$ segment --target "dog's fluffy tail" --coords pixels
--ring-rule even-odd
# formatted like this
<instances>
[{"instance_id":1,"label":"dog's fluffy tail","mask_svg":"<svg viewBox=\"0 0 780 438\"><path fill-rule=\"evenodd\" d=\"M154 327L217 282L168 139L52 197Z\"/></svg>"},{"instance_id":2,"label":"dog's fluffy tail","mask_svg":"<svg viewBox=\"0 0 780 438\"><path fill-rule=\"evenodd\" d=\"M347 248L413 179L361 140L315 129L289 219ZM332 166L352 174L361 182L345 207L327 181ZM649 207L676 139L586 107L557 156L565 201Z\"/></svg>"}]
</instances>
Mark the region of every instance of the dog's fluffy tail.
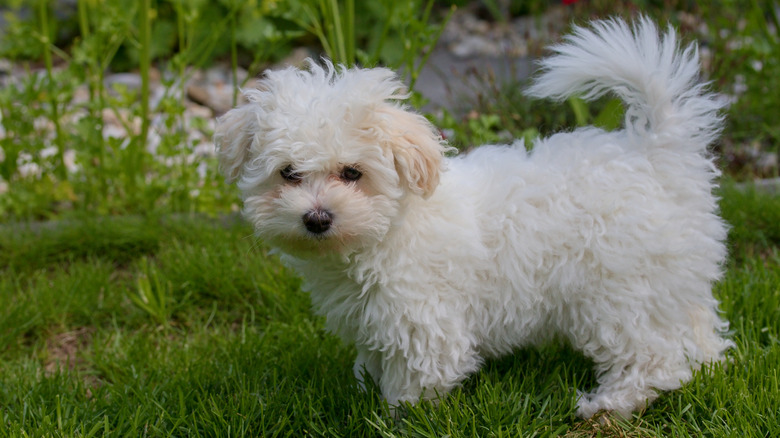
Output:
<instances>
[{"instance_id":1,"label":"dog's fluffy tail","mask_svg":"<svg viewBox=\"0 0 780 438\"><path fill-rule=\"evenodd\" d=\"M641 17L631 27L619 18L595 22L591 28L576 27L573 33L561 43L552 47L553 55L541 61L541 72L527 91L528 95L563 100L575 94L587 99L592 99L611 92L620 97L626 105L626 130L629 136L640 136L643 144L675 149L679 152L705 153L707 147L720 133L723 117L718 113L725 105L725 100L707 92L705 83L699 82L699 64L697 47L692 44L682 49L671 26L662 36L653 22L646 17Z\"/></svg>"}]
</instances>

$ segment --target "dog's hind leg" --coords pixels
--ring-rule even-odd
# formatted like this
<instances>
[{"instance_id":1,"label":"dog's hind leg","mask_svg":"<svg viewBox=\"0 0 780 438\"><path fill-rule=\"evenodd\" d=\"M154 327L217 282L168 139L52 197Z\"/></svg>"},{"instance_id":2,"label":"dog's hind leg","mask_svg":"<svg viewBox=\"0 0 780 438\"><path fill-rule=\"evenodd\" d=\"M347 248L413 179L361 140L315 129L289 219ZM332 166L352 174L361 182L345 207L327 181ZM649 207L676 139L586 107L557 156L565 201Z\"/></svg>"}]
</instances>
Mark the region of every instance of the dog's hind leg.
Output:
<instances>
[{"instance_id":1,"label":"dog's hind leg","mask_svg":"<svg viewBox=\"0 0 780 438\"><path fill-rule=\"evenodd\" d=\"M569 327L570 341L595 362L599 386L587 394L583 394L578 402L578 415L587 418L602 410L616 412L624 416L643 409L658 396L657 391L665 391L678 388L692 377L693 370L699 367L699 363L704 357L691 357L691 353L699 350L695 337L697 330L690 328L695 319L688 318L675 322L664 319L664 315L641 290L608 293L603 301L585 306L581 302L571 316L579 320ZM710 323L709 329L714 339L715 331Z\"/></svg>"},{"instance_id":2,"label":"dog's hind leg","mask_svg":"<svg viewBox=\"0 0 780 438\"><path fill-rule=\"evenodd\" d=\"M690 380L692 373L690 365L673 358L648 356L648 353L638 353L634 358L633 362L626 363L625 359L621 359L612 364L612 368L598 378L599 386L589 394L581 394L577 404L577 414L583 418L589 418L600 411L607 411L616 413L626 418L630 418L632 412L642 410L658 397L658 390L670 390L678 388L686 381Z\"/></svg>"},{"instance_id":3,"label":"dog's hind leg","mask_svg":"<svg viewBox=\"0 0 780 438\"><path fill-rule=\"evenodd\" d=\"M711 307L687 304L688 310L681 310L684 317L677 321L661 320L662 315L659 309L644 307L645 302L624 302L619 306L613 304L612 308L603 308L598 315L588 315L592 318L600 318L586 336L588 340L579 347L596 362L599 386L590 393L581 395L578 405L578 415L587 418L602 410L616 412L627 417L634 411L641 410L658 397L658 391L667 391L677 389L692 378L694 372L704 364L723 360L723 352L733 344L730 340L721 338L720 330L724 324ZM680 302L679 307L683 309L686 304Z\"/></svg>"}]
</instances>

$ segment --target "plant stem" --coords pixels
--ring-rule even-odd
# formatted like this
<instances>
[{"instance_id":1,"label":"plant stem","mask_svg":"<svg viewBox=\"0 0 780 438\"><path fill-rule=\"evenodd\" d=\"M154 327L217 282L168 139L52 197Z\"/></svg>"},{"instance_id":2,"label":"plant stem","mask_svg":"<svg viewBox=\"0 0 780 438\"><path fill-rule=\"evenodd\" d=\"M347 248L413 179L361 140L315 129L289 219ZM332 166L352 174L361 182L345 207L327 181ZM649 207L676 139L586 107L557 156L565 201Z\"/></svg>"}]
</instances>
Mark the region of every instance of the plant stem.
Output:
<instances>
[{"instance_id":1,"label":"plant stem","mask_svg":"<svg viewBox=\"0 0 780 438\"><path fill-rule=\"evenodd\" d=\"M334 43L334 50L337 52L336 57L338 63L342 63L349 66L349 61L347 58L345 42L343 31L344 30L337 1L335 0L331 0L328 2L323 4L323 17L326 22L326 26L328 25L328 21L330 21L330 26L328 26L332 31L330 36Z\"/></svg>"},{"instance_id":2,"label":"plant stem","mask_svg":"<svg viewBox=\"0 0 780 438\"><path fill-rule=\"evenodd\" d=\"M51 53L51 47L52 42L50 36L49 19L48 0L40 0L38 4L39 10L42 43L44 47L43 54L47 77L47 90L51 108L51 118L55 128L55 144L57 148L59 161L56 167L56 174L63 180L67 180L67 174L64 162L64 150L63 137L60 120L59 108L55 91L53 71L53 65Z\"/></svg>"},{"instance_id":3,"label":"plant stem","mask_svg":"<svg viewBox=\"0 0 780 438\"><path fill-rule=\"evenodd\" d=\"M238 90L239 92L237 69L238 69L237 48L236 31L237 25L235 16L232 16L230 30L230 43L231 65L231 73L233 86L232 101L232 106L235 107L238 102Z\"/></svg>"},{"instance_id":4,"label":"plant stem","mask_svg":"<svg viewBox=\"0 0 780 438\"><path fill-rule=\"evenodd\" d=\"M139 31L139 67L141 79L141 131L136 144L137 149L134 151L133 164L130 176L134 181L136 177L143 177L144 167L144 157L148 135L150 120L149 110L151 49L151 0L141 0ZM131 181L131 187L135 184Z\"/></svg>"},{"instance_id":5,"label":"plant stem","mask_svg":"<svg viewBox=\"0 0 780 438\"><path fill-rule=\"evenodd\" d=\"M87 4L86 0L78 0L77 4L79 28L81 35L83 41L87 40L90 35L87 10ZM94 84L89 80L93 75L91 62L87 62L87 69L86 73L88 78L87 82L90 100L90 102L93 101L95 89ZM92 109L90 107L90 113L92 113Z\"/></svg>"},{"instance_id":6,"label":"plant stem","mask_svg":"<svg viewBox=\"0 0 780 438\"><path fill-rule=\"evenodd\" d=\"M348 62L351 67L356 63L355 36L355 5L354 0L346 0L346 18L344 23L346 32L346 54L348 58Z\"/></svg>"},{"instance_id":7,"label":"plant stem","mask_svg":"<svg viewBox=\"0 0 780 438\"><path fill-rule=\"evenodd\" d=\"M381 32L373 54L369 60L370 66L374 66L379 61L384 44L387 37L388 32L391 23L391 19L387 19L383 20ZM392 0L389 2L385 2L386 8L386 17L393 17L395 8L398 1Z\"/></svg>"},{"instance_id":8,"label":"plant stem","mask_svg":"<svg viewBox=\"0 0 780 438\"><path fill-rule=\"evenodd\" d=\"M438 42L447 24L453 15L457 8L456 5L452 5L449 12L441 24L439 24L431 41L430 46L416 67L414 66L413 59L413 55L411 55L412 62L410 68L410 76L411 76L409 88L410 90L414 88L417 79L420 73L427 62ZM424 15L422 23L428 23L433 3L433 0L429 0Z\"/></svg>"},{"instance_id":9,"label":"plant stem","mask_svg":"<svg viewBox=\"0 0 780 438\"><path fill-rule=\"evenodd\" d=\"M86 80L89 94L89 103L87 107L91 119L94 120L94 131L87 137L96 144L97 160L92 161L93 166L98 169L105 166L105 144L103 140L103 119L102 115L105 104L103 97L103 70L95 53L95 57L90 57L85 63ZM88 0L78 0L77 4L78 10L78 20L82 43L89 40L91 36L91 32L89 24L89 8ZM105 198L108 190L107 185L106 178L103 177L99 179L100 194ZM90 205L89 200L85 198L85 205Z\"/></svg>"},{"instance_id":10,"label":"plant stem","mask_svg":"<svg viewBox=\"0 0 780 438\"><path fill-rule=\"evenodd\" d=\"M174 1L174 6L176 13L177 30L179 50L180 55L188 52L190 44L190 40L186 31L185 12L182 0ZM180 58L178 65L179 87L180 93L179 97L182 107L185 107L187 92L186 86L187 78L187 63L185 58ZM185 128L185 122L183 116L180 120L180 129L183 134Z\"/></svg>"}]
</instances>

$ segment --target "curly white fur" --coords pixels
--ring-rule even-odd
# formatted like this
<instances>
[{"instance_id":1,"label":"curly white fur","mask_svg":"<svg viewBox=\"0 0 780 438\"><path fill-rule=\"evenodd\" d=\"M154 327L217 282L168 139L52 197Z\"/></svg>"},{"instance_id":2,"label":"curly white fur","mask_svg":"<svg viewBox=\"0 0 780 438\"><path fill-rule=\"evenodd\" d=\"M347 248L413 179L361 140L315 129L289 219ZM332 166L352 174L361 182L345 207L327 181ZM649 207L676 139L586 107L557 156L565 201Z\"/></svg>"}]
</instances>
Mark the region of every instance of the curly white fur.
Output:
<instances>
[{"instance_id":1,"label":"curly white fur","mask_svg":"<svg viewBox=\"0 0 780 438\"><path fill-rule=\"evenodd\" d=\"M706 147L720 133L722 104L698 82L698 58L694 45L681 50L671 28L661 38L652 22L643 18L632 27L619 20L595 22L591 28L577 28L542 64L542 72L528 92L537 96L563 99L575 93L590 99L608 92L619 95L627 105L625 129L612 133L589 127L539 140L529 154L521 143L510 146L483 146L464 156L444 160L445 145L427 120L401 106L407 95L395 75L387 69L348 69L311 62L308 71L292 69L267 72L258 89L245 91L250 103L224 115L215 136L222 168L229 181L236 181L245 199L245 215L259 232L303 277L317 313L326 316L328 329L356 345L358 355L354 370L360 380L365 369L391 404L443 395L479 368L484 358L502 355L527 345L562 337L595 362L599 386L579 399L579 414L586 418L603 409L628 414L657 398L657 390L677 389L703 364L720 360L732 343L722 337L728 323L720 319L710 286L721 277L727 227L719 217L712 190L718 173Z\"/></svg>"}]
</instances>

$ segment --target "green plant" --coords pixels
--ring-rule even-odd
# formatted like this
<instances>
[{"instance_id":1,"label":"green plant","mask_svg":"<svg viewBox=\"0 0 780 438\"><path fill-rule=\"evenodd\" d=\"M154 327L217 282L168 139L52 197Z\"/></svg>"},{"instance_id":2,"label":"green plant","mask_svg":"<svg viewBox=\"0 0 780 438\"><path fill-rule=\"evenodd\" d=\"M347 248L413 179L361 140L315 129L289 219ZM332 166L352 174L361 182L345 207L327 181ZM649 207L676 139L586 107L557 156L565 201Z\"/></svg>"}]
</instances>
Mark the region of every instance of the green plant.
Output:
<instances>
[{"instance_id":1,"label":"green plant","mask_svg":"<svg viewBox=\"0 0 780 438\"><path fill-rule=\"evenodd\" d=\"M336 0L320 0L316 2L303 2L301 7L305 14L305 21L302 20L303 26L308 28L310 32L316 35L320 41L325 51L334 62L352 66L356 60L355 35L355 0L346 0L341 8Z\"/></svg>"},{"instance_id":2,"label":"green plant","mask_svg":"<svg viewBox=\"0 0 780 438\"><path fill-rule=\"evenodd\" d=\"M330 33L320 33L322 43L336 42L342 56L374 63L381 60L393 66L405 65L412 79L420 72L419 51L431 47L442 27L430 26L433 1L341 3L300 0L269 2L226 0L124 0L110 1L78 0L75 16L53 21L52 0L35 0L35 15L26 20L9 19L9 34L20 38L0 44L0 53L29 68L31 74L20 79L11 76L0 90L0 148L0 217L20 219L56 217L64 212L75 211L109 214L157 211L216 211L229 209L238 202L234 189L223 187L210 148L211 116L190 117L187 112L186 85L195 68L203 67L220 54L229 53L233 86L233 104L238 103L239 65L248 65L250 79L264 63L286 50L292 41L312 38L305 26L319 25ZM107 83L108 73L120 67L138 69L139 86ZM75 38L55 40L58 28L70 28L67 21L73 19ZM43 60L44 74L36 75L28 58ZM162 87L152 90L152 76L159 75ZM307 22L300 13L318 7ZM33 42L32 50L17 46L15 42ZM339 15L346 5L359 14Z\"/></svg>"},{"instance_id":3,"label":"green plant","mask_svg":"<svg viewBox=\"0 0 780 438\"><path fill-rule=\"evenodd\" d=\"M773 0L730 0L719 3L717 7L708 3L701 3L702 14L708 22L709 42L712 50L711 65L712 77L718 81L718 87L732 96L733 102L728 111L724 147L724 153L740 156L745 149L755 148L761 151L780 152L780 122L776 116L780 111L780 95L777 91L780 74L780 21L777 2ZM752 176L776 176L777 167L768 170L748 167L740 168L741 164L738 159L733 165L732 172Z\"/></svg>"},{"instance_id":4,"label":"green plant","mask_svg":"<svg viewBox=\"0 0 780 438\"><path fill-rule=\"evenodd\" d=\"M527 14L532 15L538 14L549 7L549 3L544 1L536 0L480 0L479 2L488 12L492 20L505 25L511 18ZM450 0L450 4L456 1Z\"/></svg>"},{"instance_id":5,"label":"green plant","mask_svg":"<svg viewBox=\"0 0 780 438\"><path fill-rule=\"evenodd\" d=\"M43 55L46 72L47 90L49 98L50 114L50 119L54 125L54 140L57 150L58 162L55 169L59 177L63 178L65 174L64 151L63 136L59 114L60 110L60 102L58 102L55 87L51 49L53 46L51 42L51 31L49 27L49 13L47 0L38 0L38 5L40 28L40 35Z\"/></svg>"},{"instance_id":6,"label":"green plant","mask_svg":"<svg viewBox=\"0 0 780 438\"><path fill-rule=\"evenodd\" d=\"M567 101L574 115L575 122L577 127L592 126L601 128L608 131L617 129L621 127L623 122L623 117L625 110L623 104L620 100L615 98L603 100L596 115L591 115L591 111L587 102L578 97L570 97Z\"/></svg>"},{"instance_id":7,"label":"green plant","mask_svg":"<svg viewBox=\"0 0 780 438\"><path fill-rule=\"evenodd\" d=\"M11 184L0 195L0 215L21 218L45 217L73 209L103 213L172 209L178 211L218 205L208 196L225 197L214 190L216 166L203 160L201 152L195 153L201 140L192 138L192 132L202 132L201 139L210 136L209 126L200 119L184 119L184 86L189 75L188 66L204 60L217 37L202 38L190 35L184 26L195 14L196 5L171 0L182 14L179 38L182 42L182 51L170 63L180 76L163 79L164 90L152 99L151 81L155 43L152 37L156 29L154 5L163 6L168 2L137 4L133 1L101 2L80 0L77 6L80 37L67 52L56 47L48 35L53 33L50 24L49 1L38 1L34 30L45 67L45 76L32 74L18 81L13 77L0 92L0 106L4 134L0 138L3 155L0 177ZM106 75L121 49L128 46L136 47L141 81L139 89L117 85L106 87ZM121 133L106 134L108 119ZM229 25L229 15L218 23L223 30ZM160 176L183 176L175 182ZM76 98L85 89L88 98ZM59 68L53 56L59 57Z\"/></svg>"},{"instance_id":8,"label":"green plant","mask_svg":"<svg viewBox=\"0 0 780 438\"><path fill-rule=\"evenodd\" d=\"M577 97L568 98L565 105L558 103L530 98L524 95L523 91L527 85L527 80L499 81L494 74L484 74L473 80L462 79L464 84L470 87L466 96L458 99L462 106L452 111L443 111L435 120L435 124L441 128L452 145L460 149L466 149L484 144L510 143L519 138L529 149L538 135L547 135L562 130L591 125L607 130L614 130L623 125L624 108L620 100L615 98L604 98L591 102L586 102Z\"/></svg>"},{"instance_id":9,"label":"green plant","mask_svg":"<svg viewBox=\"0 0 780 438\"><path fill-rule=\"evenodd\" d=\"M144 311L154 319L156 323L165 328L169 327L172 310L171 285L163 280L158 272L149 262L148 258L142 258L140 262L139 274L136 281L136 293L128 296L134 304Z\"/></svg>"},{"instance_id":10,"label":"green plant","mask_svg":"<svg viewBox=\"0 0 780 438\"><path fill-rule=\"evenodd\" d=\"M351 66L359 63L366 66L373 66L380 63L393 68L403 68L410 80L410 88L414 87L415 82L455 8L453 6L440 24L432 25L435 0L384 0L373 2L365 2L326 0L296 0L291 3L291 19L301 27L317 37L329 58L336 63Z\"/></svg>"}]
</instances>

